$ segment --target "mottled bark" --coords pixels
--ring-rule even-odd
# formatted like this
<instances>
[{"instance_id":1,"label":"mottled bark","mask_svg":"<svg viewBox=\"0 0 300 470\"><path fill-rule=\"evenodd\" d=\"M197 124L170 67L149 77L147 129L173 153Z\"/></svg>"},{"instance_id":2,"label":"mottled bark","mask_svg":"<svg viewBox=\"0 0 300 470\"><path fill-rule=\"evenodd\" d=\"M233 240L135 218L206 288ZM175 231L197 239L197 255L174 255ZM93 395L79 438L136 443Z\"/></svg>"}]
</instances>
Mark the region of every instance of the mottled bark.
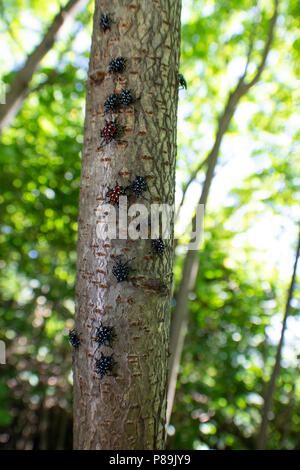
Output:
<instances>
[{"instance_id":1,"label":"mottled bark","mask_svg":"<svg viewBox=\"0 0 300 470\"><path fill-rule=\"evenodd\" d=\"M114 240L106 243L96 237L97 207L103 201L108 187L112 187L116 181L125 186L137 175L146 176L150 190L146 196L156 203L174 204L177 104L177 79L180 44L180 0L138 1L122 0L96 1L89 77L87 84L85 135L83 151L80 199L76 303L76 328L80 334L81 346L74 353L74 448L79 449L163 449L165 444L165 429L168 343L170 322L170 303L173 256L173 239L165 240L166 249L163 257L151 254L151 240ZM113 142L99 149L100 133L105 123L104 103L109 93L118 92L123 88L131 89L138 100L126 110L118 113L118 122L126 129L119 143ZM100 358L101 352L106 355L113 353L117 364L114 369L115 377L105 376L101 381L95 373L95 359ZM131 281L118 283L112 273L112 268L118 255L126 259L135 258L132 263ZM100 322L107 326L113 326L117 335L112 349L105 346L97 349L95 334ZM119 56L126 58L127 64L124 74L108 75L109 61ZM104 33L99 28L100 11L112 16L111 30ZM137 201L133 197L128 203Z\"/></svg>"}]
</instances>

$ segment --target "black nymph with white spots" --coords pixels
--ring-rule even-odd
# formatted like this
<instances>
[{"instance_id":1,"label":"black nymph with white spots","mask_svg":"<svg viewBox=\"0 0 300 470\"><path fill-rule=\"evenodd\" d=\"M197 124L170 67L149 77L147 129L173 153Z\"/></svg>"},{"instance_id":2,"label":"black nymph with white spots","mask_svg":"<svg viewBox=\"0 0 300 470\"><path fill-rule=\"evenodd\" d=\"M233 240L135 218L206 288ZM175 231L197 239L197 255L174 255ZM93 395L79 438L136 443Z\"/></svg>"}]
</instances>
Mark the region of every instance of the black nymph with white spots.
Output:
<instances>
[{"instance_id":1,"label":"black nymph with white spots","mask_svg":"<svg viewBox=\"0 0 300 470\"><path fill-rule=\"evenodd\" d=\"M113 358L113 354L109 355L111 356L106 356L101 353L101 355L100 359L96 359L95 371L98 376L99 374L100 379L102 380L102 379L105 375L112 376L113 376L113 374L109 374L110 371L111 373L113 369L116 364L116 363Z\"/></svg>"},{"instance_id":2,"label":"black nymph with white spots","mask_svg":"<svg viewBox=\"0 0 300 470\"><path fill-rule=\"evenodd\" d=\"M131 260L129 260L124 263L123 263L121 259L119 258L116 263L113 267L112 274L116 277L117 281L118 282L122 282L127 281L130 273L130 271L133 269L128 265L130 261Z\"/></svg>"},{"instance_id":3,"label":"black nymph with white spots","mask_svg":"<svg viewBox=\"0 0 300 470\"><path fill-rule=\"evenodd\" d=\"M125 189L127 189L133 192L137 198L141 197L145 191L149 190L148 189L147 181L146 181L145 177L140 176L136 176L136 177L133 182L131 182L129 186Z\"/></svg>"},{"instance_id":4,"label":"black nymph with white spots","mask_svg":"<svg viewBox=\"0 0 300 470\"><path fill-rule=\"evenodd\" d=\"M107 346L112 347L112 343L116 335L113 327L109 327L103 326L102 322L101 322L99 327L97 327L96 332L96 342L98 343L98 347L100 347L103 345Z\"/></svg>"},{"instance_id":5,"label":"black nymph with white spots","mask_svg":"<svg viewBox=\"0 0 300 470\"><path fill-rule=\"evenodd\" d=\"M110 74L115 73L123 73L126 67L126 59L120 56L112 60L111 61L109 65L109 72Z\"/></svg>"},{"instance_id":6,"label":"black nymph with white spots","mask_svg":"<svg viewBox=\"0 0 300 470\"><path fill-rule=\"evenodd\" d=\"M131 90L125 89L124 88L120 94L120 98L119 96L120 103L123 107L125 109L135 101L132 95Z\"/></svg>"},{"instance_id":7,"label":"black nymph with white spots","mask_svg":"<svg viewBox=\"0 0 300 470\"><path fill-rule=\"evenodd\" d=\"M74 349L76 349L78 348L80 344L80 340L78 335L75 329L71 329L73 330L69 330L69 335L68 333L69 340Z\"/></svg>"},{"instance_id":8,"label":"black nymph with white spots","mask_svg":"<svg viewBox=\"0 0 300 470\"><path fill-rule=\"evenodd\" d=\"M155 251L158 255L162 257L164 253L165 247L165 245L162 239L160 238L156 239L151 241L153 251Z\"/></svg>"},{"instance_id":9,"label":"black nymph with white spots","mask_svg":"<svg viewBox=\"0 0 300 470\"><path fill-rule=\"evenodd\" d=\"M100 18L100 28L103 32L107 32L105 31L110 30L111 23L111 19L109 15L104 15L106 14L101 13Z\"/></svg>"},{"instance_id":10,"label":"black nymph with white spots","mask_svg":"<svg viewBox=\"0 0 300 470\"><path fill-rule=\"evenodd\" d=\"M119 97L116 93L111 93L113 94L110 94L104 103L104 113L106 114L110 112L116 112L120 109L120 105L121 105Z\"/></svg>"},{"instance_id":11,"label":"black nymph with white spots","mask_svg":"<svg viewBox=\"0 0 300 470\"><path fill-rule=\"evenodd\" d=\"M179 88L183 89L187 89L187 83L183 75L182 74L178 74L178 78Z\"/></svg>"}]
</instances>

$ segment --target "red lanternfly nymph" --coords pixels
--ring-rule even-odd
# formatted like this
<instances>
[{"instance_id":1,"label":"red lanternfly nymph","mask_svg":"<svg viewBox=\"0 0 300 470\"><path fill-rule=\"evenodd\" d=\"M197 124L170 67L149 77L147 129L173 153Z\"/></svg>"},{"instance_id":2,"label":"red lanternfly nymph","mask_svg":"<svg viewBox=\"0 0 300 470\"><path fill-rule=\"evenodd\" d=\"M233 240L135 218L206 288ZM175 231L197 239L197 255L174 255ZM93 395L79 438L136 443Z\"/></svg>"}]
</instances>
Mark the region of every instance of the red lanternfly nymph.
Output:
<instances>
[{"instance_id":1,"label":"red lanternfly nymph","mask_svg":"<svg viewBox=\"0 0 300 470\"><path fill-rule=\"evenodd\" d=\"M159 238L151 241L153 251L157 253L158 255L162 257L164 253L165 247L165 245L162 239L160 238Z\"/></svg>"},{"instance_id":2,"label":"red lanternfly nymph","mask_svg":"<svg viewBox=\"0 0 300 470\"><path fill-rule=\"evenodd\" d=\"M114 367L116 363L113 358L113 354L109 356L105 356L101 351L101 355L100 359L96 359L95 370L96 374L100 376L101 381L105 375L112 376L113 376L113 374L109 374L109 372L112 372Z\"/></svg>"},{"instance_id":3,"label":"red lanternfly nymph","mask_svg":"<svg viewBox=\"0 0 300 470\"><path fill-rule=\"evenodd\" d=\"M114 328L112 327L103 326L102 322L100 322L100 327L97 327L96 332L96 342L98 343L98 347L99 347L103 345L107 346L112 347L112 343L116 335L114 331Z\"/></svg>"},{"instance_id":4,"label":"red lanternfly nymph","mask_svg":"<svg viewBox=\"0 0 300 470\"><path fill-rule=\"evenodd\" d=\"M117 184L114 188L108 188L108 190L106 194L106 196L109 200L109 204L113 205L118 207L119 205L120 197L126 195L126 188Z\"/></svg>"},{"instance_id":5,"label":"red lanternfly nymph","mask_svg":"<svg viewBox=\"0 0 300 470\"><path fill-rule=\"evenodd\" d=\"M134 193L137 198L138 198L144 195L142 194L149 189L147 183L146 178L141 176L136 176L136 177L133 182L130 182L130 185L125 189L128 189Z\"/></svg>"},{"instance_id":6,"label":"red lanternfly nymph","mask_svg":"<svg viewBox=\"0 0 300 470\"><path fill-rule=\"evenodd\" d=\"M75 329L71 329L73 330L69 330L69 335L68 333L69 340L74 349L77 349L79 347L80 343L79 335Z\"/></svg>"},{"instance_id":7,"label":"red lanternfly nymph","mask_svg":"<svg viewBox=\"0 0 300 470\"><path fill-rule=\"evenodd\" d=\"M113 93L112 94L108 96L108 97L104 103L105 113L106 114L110 112L117 112L120 108L120 102L119 97L117 94Z\"/></svg>"},{"instance_id":8,"label":"red lanternfly nymph","mask_svg":"<svg viewBox=\"0 0 300 470\"><path fill-rule=\"evenodd\" d=\"M116 263L113 267L112 273L116 278L118 283L119 282L128 281L130 272L131 271L135 270L129 266L129 262L133 260L127 260L124 264L120 258L119 258Z\"/></svg>"},{"instance_id":9,"label":"red lanternfly nymph","mask_svg":"<svg viewBox=\"0 0 300 470\"><path fill-rule=\"evenodd\" d=\"M111 24L111 20L110 15L108 15L101 13L100 18L100 28L103 32L107 32L105 31L110 30Z\"/></svg>"},{"instance_id":10,"label":"red lanternfly nymph","mask_svg":"<svg viewBox=\"0 0 300 470\"><path fill-rule=\"evenodd\" d=\"M178 77L179 89L187 89L187 83L183 75L179 73L178 72Z\"/></svg>"},{"instance_id":11,"label":"red lanternfly nymph","mask_svg":"<svg viewBox=\"0 0 300 470\"><path fill-rule=\"evenodd\" d=\"M130 105L134 103L135 100L132 95L131 90L127 89L122 89L122 91L120 95L119 100L121 104L124 108L125 109Z\"/></svg>"},{"instance_id":12,"label":"red lanternfly nymph","mask_svg":"<svg viewBox=\"0 0 300 470\"><path fill-rule=\"evenodd\" d=\"M105 143L106 145L114 140L116 141L123 131L123 127L120 127L116 121L117 120L112 120L110 121L106 121L106 123L104 127L101 132L101 135L102 139L101 144Z\"/></svg>"},{"instance_id":13,"label":"red lanternfly nymph","mask_svg":"<svg viewBox=\"0 0 300 470\"><path fill-rule=\"evenodd\" d=\"M111 61L109 65L109 72L110 74L115 73L123 73L126 67L126 59L121 56L111 60Z\"/></svg>"}]
</instances>

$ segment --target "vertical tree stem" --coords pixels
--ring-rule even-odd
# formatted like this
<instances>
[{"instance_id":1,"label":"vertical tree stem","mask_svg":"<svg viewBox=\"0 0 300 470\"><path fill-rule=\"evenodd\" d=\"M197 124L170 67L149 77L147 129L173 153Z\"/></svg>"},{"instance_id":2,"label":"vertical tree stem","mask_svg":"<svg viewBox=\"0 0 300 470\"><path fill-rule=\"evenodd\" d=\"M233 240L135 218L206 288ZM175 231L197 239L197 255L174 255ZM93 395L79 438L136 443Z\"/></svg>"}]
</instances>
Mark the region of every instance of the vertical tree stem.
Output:
<instances>
[{"instance_id":1,"label":"vertical tree stem","mask_svg":"<svg viewBox=\"0 0 300 470\"><path fill-rule=\"evenodd\" d=\"M76 449L163 449L165 445L165 431L168 351L173 254L173 239L165 240L165 252L163 257L151 253L151 240L103 240L97 237L96 228L101 221L101 206L108 188L118 183L127 186L137 175L146 176L149 188L147 196L157 203L174 204L179 54L180 56L180 22L181 0L134 1L128 0L96 0L92 46L90 61L90 78L87 83L86 117L81 179L76 296L76 328L80 334L81 345L74 355L74 445ZM104 102L111 93L120 93L123 89L130 89L137 100L125 110L104 116ZM120 141L99 147L101 130L112 117L125 129ZM117 335L111 348L107 346L96 348L95 335L99 323L114 328ZM107 356L113 355L116 365L113 370L114 376L104 376L101 380L95 372L95 361L103 354ZM131 259L130 281L118 283L111 271L119 255L123 261ZM120 55L126 59L125 73L109 74L108 69L110 61ZM99 29L100 12L110 15L112 21L110 30L104 32ZM131 197L127 203L149 203Z\"/></svg>"},{"instance_id":2,"label":"vertical tree stem","mask_svg":"<svg viewBox=\"0 0 300 470\"><path fill-rule=\"evenodd\" d=\"M267 436L267 430L268 424L269 414L271 410L275 391L276 387L276 382L279 374L280 368L281 358L281 354L284 342L284 336L286 328L287 320L290 313L291 307L291 301L293 297L293 294L295 283L297 267L299 257L300 247L300 230L299 235L295 258L293 271L288 292L284 315L283 319L280 339L277 347L276 356L274 367L272 373L268 386L262 412L262 418L258 436L257 445L257 449L261 450L265 449Z\"/></svg>"}]
</instances>

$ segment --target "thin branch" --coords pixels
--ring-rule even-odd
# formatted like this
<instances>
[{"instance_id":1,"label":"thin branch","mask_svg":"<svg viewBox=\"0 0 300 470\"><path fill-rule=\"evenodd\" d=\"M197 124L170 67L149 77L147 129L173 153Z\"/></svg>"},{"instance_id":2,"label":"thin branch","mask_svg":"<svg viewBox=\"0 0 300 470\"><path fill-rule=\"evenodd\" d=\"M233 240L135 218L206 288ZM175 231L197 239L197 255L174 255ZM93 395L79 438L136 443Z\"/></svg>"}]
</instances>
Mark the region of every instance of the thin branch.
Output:
<instances>
[{"instance_id":1,"label":"thin branch","mask_svg":"<svg viewBox=\"0 0 300 470\"><path fill-rule=\"evenodd\" d=\"M179 214L184 202L186 194L190 185L194 182L198 175L198 174L203 167L208 163L208 160L209 156L208 156L201 162L200 162L196 168L190 176L189 180L183 185L183 191L182 195L177 211L175 219L175 221L177 221Z\"/></svg>"},{"instance_id":2,"label":"thin branch","mask_svg":"<svg viewBox=\"0 0 300 470\"><path fill-rule=\"evenodd\" d=\"M49 71L46 79L38 84L34 87L28 87L25 99L33 92L38 92L46 86L52 85L56 83L62 86L69 83L69 79L68 81L67 78L63 78L64 73L62 71L60 74L57 68ZM78 25L71 37L66 44L63 50L61 50L58 56L57 61L58 65L62 61L65 54L67 50L70 50L72 45L78 34L82 28L82 25Z\"/></svg>"},{"instance_id":3,"label":"thin branch","mask_svg":"<svg viewBox=\"0 0 300 470\"><path fill-rule=\"evenodd\" d=\"M1 105L0 106L0 132L7 126L9 125L18 112L23 102L27 95L27 91L31 80L34 73L39 66L41 61L52 47L59 32L66 21L68 19L73 16L84 0L70 0L65 7L63 7L53 21L50 27L40 43L28 57L25 64L16 74L10 87L10 89L6 96L6 103Z\"/></svg>"},{"instance_id":4,"label":"thin branch","mask_svg":"<svg viewBox=\"0 0 300 470\"><path fill-rule=\"evenodd\" d=\"M257 24L255 22L251 35L250 42L247 55L247 60L244 72L243 73L239 80L240 87L241 91L245 86L245 92L243 89L243 95L250 88L256 84L260 77L263 70L265 66L268 54L273 40L274 30L278 14L278 0L276 0L274 12L271 21L269 31L262 58L261 62L254 77L249 83L245 83L245 79L247 74L248 68L250 62L254 44L254 37ZM202 161L194 171L190 177L190 178L184 187L182 197L178 209L176 216L176 220L178 218L179 212L184 202L185 197L188 189L190 185L197 177L199 172L208 161L211 155L208 155L206 159Z\"/></svg>"},{"instance_id":5,"label":"thin branch","mask_svg":"<svg viewBox=\"0 0 300 470\"><path fill-rule=\"evenodd\" d=\"M254 77L251 81L246 84L249 88L253 86L258 82L263 71L265 67L266 62L273 40L275 27L278 15L278 12L279 0L275 0L275 7L273 15L271 21L268 36L262 56L262 58L260 64L257 69L257 71Z\"/></svg>"},{"instance_id":6,"label":"thin branch","mask_svg":"<svg viewBox=\"0 0 300 470\"><path fill-rule=\"evenodd\" d=\"M35 93L40 91L40 90L46 86L51 85L52 85L56 82L57 82L58 77L60 76L57 70L51 70L48 75L46 80L43 81L39 83L39 84L32 88L28 88L26 91L26 99L31 93L35 92Z\"/></svg>"},{"instance_id":7,"label":"thin branch","mask_svg":"<svg viewBox=\"0 0 300 470\"><path fill-rule=\"evenodd\" d=\"M265 449L268 423L269 419L269 414L272 407L273 400L274 394L276 387L276 382L279 374L281 361L281 355L284 342L284 338L287 322L287 320L291 310L291 301L293 297L297 268L300 252L300 231L299 229L298 241L295 258L293 272L288 292L284 315L283 320L281 333L280 340L277 347L275 363L274 366L268 387L262 413L262 417L257 443L257 449L261 450Z\"/></svg>"},{"instance_id":8,"label":"thin branch","mask_svg":"<svg viewBox=\"0 0 300 470\"><path fill-rule=\"evenodd\" d=\"M257 28L257 22L256 20L253 24L252 30L250 36L249 49L248 47L247 59L243 75L242 74L242 78L245 78L247 74L248 68L250 62L254 44L255 37L255 33ZM257 7L257 1L255 4L255 7Z\"/></svg>"},{"instance_id":9,"label":"thin branch","mask_svg":"<svg viewBox=\"0 0 300 470\"><path fill-rule=\"evenodd\" d=\"M24 51L24 49L20 42L14 33L13 28L12 30L10 22L7 18L5 10L4 5L0 3L0 10L2 19L5 24L7 29L6 30L5 32L7 32L13 41L17 46L19 50L23 53Z\"/></svg>"}]
</instances>

